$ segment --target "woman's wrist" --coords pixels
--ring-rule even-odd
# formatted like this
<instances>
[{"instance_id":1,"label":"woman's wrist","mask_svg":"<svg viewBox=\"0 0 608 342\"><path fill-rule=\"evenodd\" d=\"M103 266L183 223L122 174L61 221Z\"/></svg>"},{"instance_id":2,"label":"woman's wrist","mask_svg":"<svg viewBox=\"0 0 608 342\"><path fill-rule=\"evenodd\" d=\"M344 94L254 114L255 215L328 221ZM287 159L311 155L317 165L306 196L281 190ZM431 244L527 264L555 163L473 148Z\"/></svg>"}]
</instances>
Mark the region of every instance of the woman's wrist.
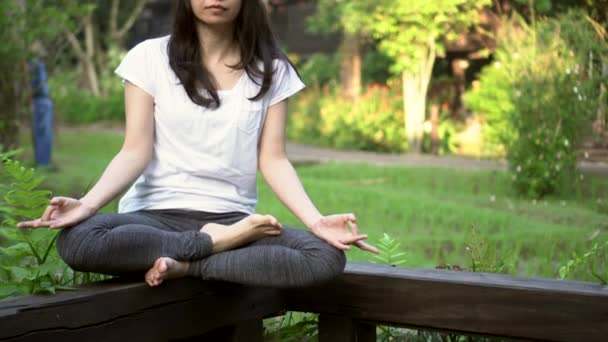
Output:
<instances>
[{"instance_id":1,"label":"woman's wrist","mask_svg":"<svg viewBox=\"0 0 608 342\"><path fill-rule=\"evenodd\" d=\"M323 215L319 214L306 218L303 222L308 229L311 230L312 230L317 227L323 217Z\"/></svg>"},{"instance_id":2,"label":"woman's wrist","mask_svg":"<svg viewBox=\"0 0 608 342\"><path fill-rule=\"evenodd\" d=\"M99 206L94 203L89 199L85 197L80 198L79 201L83 207L89 211L93 214L97 212L100 208Z\"/></svg>"}]
</instances>

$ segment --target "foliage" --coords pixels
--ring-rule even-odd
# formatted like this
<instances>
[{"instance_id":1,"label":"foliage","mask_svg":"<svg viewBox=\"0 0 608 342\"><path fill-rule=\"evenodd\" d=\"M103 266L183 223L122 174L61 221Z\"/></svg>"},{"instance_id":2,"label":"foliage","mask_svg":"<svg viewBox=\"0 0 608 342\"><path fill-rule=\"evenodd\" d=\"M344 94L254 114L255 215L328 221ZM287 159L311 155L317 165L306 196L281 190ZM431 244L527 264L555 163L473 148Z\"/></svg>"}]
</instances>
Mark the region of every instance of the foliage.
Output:
<instances>
[{"instance_id":1,"label":"foliage","mask_svg":"<svg viewBox=\"0 0 608 342\"><path fill-rule=\"evenodd\" d=\"M504 258L497 253L498 249L497 244L490 241L488 237L481 234L479 230L473 226L472 226L468 233L467 239L467 245L466 249L470 258L470 269L474 272L501 273L507 273L507 263Z\"/></svg>"},{"instance_id":2,"label":"foliage","mask_svg":"<svg viewBox=\"0 0 608 342\"><path fill-rule=\"evenodd\" d=\"M30 87L28 79L27 61L33 56L35 43L39 46L51 46L61 36L63 27L68 27L72 25L71 16L90 12L90 7L79 3L75 1L67 2L62 7L48 6L49 1L30 0L18 1L10 0L8 1L0 1L0 37L3 43L0 47L0 58L2 62L0 69L0 102L3 106L0 110L0 143L8 149L16 147L19 129L18 120L29 113ZM39 50L36 54L42 54Z\"/></svg>"},{"instance_id":3,"label":"foliage","mask_svg":"<svg viewBox=\"0 0 608 342\"><path fill-rule=\"evenodd\" d=\"M353 6L357 8L363 26L368 29L379 42L380 49L394 60L393 71L397 73L407 70L417 72L418 60L428 57L430 46L435 46L439 54L442 54L445 48L443 42L456 39L458 34L466 30L479 19L479 10L491 2L484 0L452 0L430 1L403 1L383 0L375 2L371 2L364 0L352 0Z\"/></svg>"},{"instance_id":4,"label":"foliage","mask_svg":"<svg viewBox=\"0 0 608 342\"><path fill-rule=\"evenodd\" d=\"M46 229L20 229L15 227L18 221L40 216L48 204L51 195L50 191L38 189L44 178L35 174L34 169L22 167L20 162L11 159L8 154L1 154L0 158L2 162L0 170L0 191L4 194L0 202L0 240L5 247L0 247L0 298L21 294L36 293L53 293L59 289L71 289L66 285L100 279L104 276L85 274L76 274L61 260L56 251L55 244L59 231Z\"/></svg>"},{"instance_id":5,"label":"foliage","mask_svg":"<svg viewBox=\"0 0 608 342\"><path fill-rule=\"evenodd\" d=\"M397 266L402 264L406 262L405 256L405 252L399 252L400 242L399 242L386 233L384 233L382 238L378 240L376 244L380 254L373 256L373 260L386 264L393 266Z\"/></svg>"},{"instance_id":6,"label":"foliage","mask_svg":"<svg viewBox=\"0 0 608 342\"><path fill-rule=\"evenodd\" d=\"M298 70L305 84L316 87L317 86L322 88L325 86L334 87L340 76L340 52L334 54L316 53L308 57L302 64L298 66ZM363 84L386 84L389 80L391 76L388 71L392 62L391 59L381 52L377 51L373 45L363 56L362 67L362 80Z\"/></svg>"},{"instance_id":7,"label":"foliage","mask_svg":"<svg viewBox=\"0 0 608 342\"><path fill-rule=\"evenodd\" d=\"M321 110L321 98L328 92L313 83L308 89L297 94L289 103L289 115L287 127L287 134L290 140L312 144L322 144L320 129L321 124L319 114Z\"/></svg>"},{"instance_id":8,"label":"foliage","mask_svg":"<svg viewBox=\"0 0 608 342\"><path fill-rule=\"evenodd\" d=\"M307 58L307 59L298 69L301 76L305 84L320 87L322 87L339 78L340 63L337 54L333 55L329 55L321 53L316 53Z\"/></svg>"},{"instance_id":9,"label":"foliage","mask_svg":"<svg viewBox=\"0 0 608 342\"><path fill-rule=\"evenodd\" d=\"M465 100L471 109L484 115L487 125L484 134L488 141L501 143L505 147L514 185L519 192L536 198L562 190L575 179L576 148L581 138L581 132L597 106L600 80L596 58L606 52L606 46L602 47L596 34L580 12L570 12L556 19L545 19L531 26L520 20L513 20L505 23L506 33L499 37L499 44L495 54L495 63L481 71L480 86L466 95Z\"/></svg>"},{"instance_id":10,"label":"foliage","mask_svg":"<svg viewBox=\"0 0 608 342\"><path fill-rule=\"evenodd\" d=\"M322 32L346 32L352 34L363 34L365 30L364 25L367 7L366 4L359 1L341 0L318 0L316 14L308 18L308 26L311 31L319 33Z\"/></svg>"},{"instance_id":11,"label":"foliage","mask_svg":"<svg viewBox=\"0 0 608 342\"><path fill-rule=\"evenodd\" d=\"M278 342L300 340L304 336L313 339L318 336L318 314L312 313L287 312L286 314L277 319L266 320L265 325L267 330L264 336L264 340L269 342L276 341Z\"/></svg>"},{"instance_id":12,"label":"foliage","mask_svg":"<svg viewBox=\"0 0 608 342\"><path fill-rule=\"evenodd\" d=\"M389 71L393 60L385 54L378 50L376 44L374 44L364 53L362 64L362 84L372 84L376 83L385 84L390 80L391 74Z\"/></svg>"},{"instance_id":13,"label":"foliage","mask_svg":"<svg viewBox=\"0 0 608 342\"><path fill-rule=\"evenodd\" d=\"M537 14L551 16L556 16L568 11L576 8L581 9L588 13L597 20L606 21L608 13L608 1L604 0L523 0L515 0L515 4L526 9L530 16ZM523 11L520 7L519 12Z\"/></svg>"},{"instance_id":14,"label":"foliage","mask_svg":"<svg viewBox=\"0 0 608 342\"><path fill-rule=\"evenodd\" d=\"M333 147L365 150L398 152L405 150L406 146L404 139L403 124L401 113L401 99L400 94L396 89L374 84L366 87L358 102L353 102L350 98L341 96L336 90L314 88L299 97L290 111L291 116L288 131L289 137L299 141L310 142Z\"/></svg>"},{"instance_id":15,"label":"foliage","mask_svg":"<svg viewBox=\"0 0 608 342\"><path fill-rule=\"evenodd\" d=\"M424 121L427 90L436 56L444 52L444 43L455 39L460 34L466 33L471 25L475 24L479 19L479 10L491 2L487 0L452 0L430 1L383 0L377 1L358 0L340 1L323 0L318 2L318 14L312 17L310 24L318 31L344 31L347 35L358 36L370 35L378 41L378 48L382 54L392 59L391 69L394 73L402 76L404 92L402 100L405 113L404 124L409 145L413 149L419 149L423 134L422 126Z\"/></svg>"},{"instance_id":16,"label":"foliage","mask_svg":"<svg viewBox=\"0 0 608 342\"><path fill-rule=\"evenodd\" d=\"M48 202L51 192L37 189L44 178L35 175L33 169L27 169L21 166L19 162L3 157L0 173L3 181L0 185L5 193L0 204L0 211L3 217L0 227L0 235L12 242L10 246L0 250L3 255L0 266L2 270L1 278L4 278L0 287L0 298L17 294L25 293L54 292L59 285L61 276L66 266L60 263L53 249L57 231L40 229L29 231L15 228L18 218L35 217L41 215Z\"/></svg>"},{"instance_id":17,"label":"foliage","mask_svg":"<svg viewBox=\"0 0 608 342\"><path fill-rule=\"evenodd\" d=\"M52 90L55 109L58 115L65 121L71 123L89 123L101 121L116 121L120 122L124 121L124 99L123 90L120 79L110 74L104 74L102 81L107 94L98 96L93 95L90 91L79 86L79 74L71 72L57 72L49 79L49 85Z\"/></svg>"},{"instance_id":18,"label":"foliage","mask_svg":"<svg viewBox=\"0 0 608 342\"><path fill-rule=\"evenodd\" d=\"M587 273L598 280L602 285L608 285L608 241L602 243L595 242L589 251L579 255L575 250L572 254L572 258L559 268L559 275L560 279L564 279L576 274Z\"/></svg>"}]
</instances>

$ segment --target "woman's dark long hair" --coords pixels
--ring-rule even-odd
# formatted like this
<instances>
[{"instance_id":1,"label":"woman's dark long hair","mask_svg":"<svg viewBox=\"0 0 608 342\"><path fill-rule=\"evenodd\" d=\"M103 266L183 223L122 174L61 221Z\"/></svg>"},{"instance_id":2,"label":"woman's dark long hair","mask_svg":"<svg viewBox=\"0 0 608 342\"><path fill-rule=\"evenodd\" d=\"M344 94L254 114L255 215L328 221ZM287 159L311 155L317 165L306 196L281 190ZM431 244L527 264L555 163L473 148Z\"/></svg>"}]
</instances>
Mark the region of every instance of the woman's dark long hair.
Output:
<instances>
[{"instance_id":1,"label":"woman's dark long hair","mask_svg":"<svg viewBox=\"0 0 608 342\"><path fill-rule=\"evenodd\" d=\"M170 66L184 87L189 97L194 103L206 107L220 107L220 101L212 75L201 62L201 50L196 29L196 19L192 10L190 0L175 0L173 31L168 44L168 53ZM262 79L261 88L257 95L249 100L255 101L261 99L270 89L273 73L273 59L280 59L290 64L289 60L279 49L270 27L268 16L260 0L243 0L241 9L235 21L234 38L239 45L241 59L239 63L230 67L245 71L250 79L259 84L255 79ZM199 91L200 87L206 90L211 98L205 96ZM257 64L258 60L263 62L263 71Z\"/></svg>"}]
</instances>

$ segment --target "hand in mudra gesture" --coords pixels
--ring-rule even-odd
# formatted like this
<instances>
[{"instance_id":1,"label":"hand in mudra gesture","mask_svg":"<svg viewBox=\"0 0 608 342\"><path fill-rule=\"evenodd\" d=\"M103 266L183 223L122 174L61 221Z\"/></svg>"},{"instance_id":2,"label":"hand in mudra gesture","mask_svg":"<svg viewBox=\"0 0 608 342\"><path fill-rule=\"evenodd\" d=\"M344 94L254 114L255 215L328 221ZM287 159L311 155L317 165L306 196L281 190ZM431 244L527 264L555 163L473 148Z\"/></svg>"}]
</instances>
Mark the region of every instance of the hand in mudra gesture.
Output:
<instances>
[{"instance_id":1,"label":"hand in mudra gesture","mask_svg":"<svg viewBox=\"0 0 608 342\"><path fill-rule=\"evenodd\" d=\"M355 216L354 214L337 214L325 216L320 219L310 228L312 233L339 249L344 250L350 249L350 245L352 244L363 250L378 254L379 252L377 248L363 241L368 237L367 234L359 234ZM350 227L350 230L346 227Z\"/></svg>"},{"instance_id":2,"label":"hand in mudra gesture","mask_svg":"<svg viewBox=\"0 0 608 342\"><path fill-rule=\"evenodd\" d=\"M66 197L53 197L41 217L34 220L19 222L16 227L23 228L37 228L41 227L60 228L71 226L80 222L95 214L95 210L89 207L79 200Z\"/></svg>"}]
</instances>

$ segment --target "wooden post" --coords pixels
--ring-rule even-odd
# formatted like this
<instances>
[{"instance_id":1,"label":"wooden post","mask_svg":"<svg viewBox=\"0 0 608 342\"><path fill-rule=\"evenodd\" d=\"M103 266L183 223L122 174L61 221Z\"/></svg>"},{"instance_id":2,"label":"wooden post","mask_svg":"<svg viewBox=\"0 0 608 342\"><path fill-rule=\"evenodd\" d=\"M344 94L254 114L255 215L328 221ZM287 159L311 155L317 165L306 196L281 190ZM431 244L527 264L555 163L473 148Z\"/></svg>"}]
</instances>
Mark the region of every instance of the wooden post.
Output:
<instances>
[{"instance_id":1,"label":"wooden post","mask_svg":"<svg viewBox=\"0 0 608 342\"><path fill-rule=\"evenodd\" d=\"M242 321L233 325L229 325L218 328L199 336L189 338L180 340L178 342L212 341L221 342L238 342L242 341L253 342L262 342L264 332L262 319L253 319L251 320Z\"/></svg>"},{"instance_id":2,"label":"wooden post","mask_svg":"<svg viewBox=\"0 0 608 342\"><path fill-rule=\"evenodd\" d=\"M319 314L319 342L369 342L376 341L375 325L358 321L346 316L340 316L328 314Z\"/></svg>"},{"instance_id":3,"label":"wooden post","mask_svg":"<svg viewBox=\"0 0 608 342\"><path fill-rule=\"evenodd\" d=\"M236 342L242 341L255 342L263 342L264 328L262 319L254 319L252 320L242 321L235 325L235 330L233 336L233 341Z\"/></svg>"}]
</instances>

